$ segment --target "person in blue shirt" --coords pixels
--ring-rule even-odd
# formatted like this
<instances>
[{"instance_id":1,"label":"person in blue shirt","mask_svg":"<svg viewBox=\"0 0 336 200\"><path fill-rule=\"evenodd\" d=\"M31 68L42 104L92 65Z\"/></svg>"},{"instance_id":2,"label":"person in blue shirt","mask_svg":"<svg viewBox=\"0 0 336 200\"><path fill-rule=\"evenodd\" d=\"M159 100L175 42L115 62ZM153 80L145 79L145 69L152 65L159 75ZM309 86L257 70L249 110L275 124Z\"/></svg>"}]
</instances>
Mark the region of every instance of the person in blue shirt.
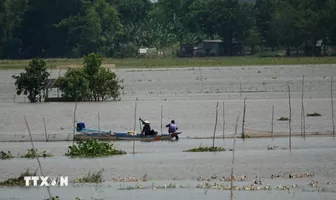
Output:
<instances>
[{"instance_id":1,"label":"person in blue shirt","mask_svg":"<svg viewBox=\"0 0 336 200\"><path fill-rule=\"evenodd\" d=\"M171 120L171 123L167 124L168 125L164 126L168 128L168 133L170 134L175 133L178 129L177 125L176 125L174 120Z\"/></svg>"}]
</instances>

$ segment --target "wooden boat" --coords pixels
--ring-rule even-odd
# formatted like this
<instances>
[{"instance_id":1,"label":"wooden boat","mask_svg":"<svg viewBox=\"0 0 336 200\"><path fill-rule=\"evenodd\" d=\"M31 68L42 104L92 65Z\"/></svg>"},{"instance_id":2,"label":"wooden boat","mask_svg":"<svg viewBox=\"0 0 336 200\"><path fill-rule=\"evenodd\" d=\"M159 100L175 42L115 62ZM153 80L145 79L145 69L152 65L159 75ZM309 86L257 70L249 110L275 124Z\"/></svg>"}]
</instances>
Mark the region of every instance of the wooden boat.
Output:
<instances>
[{"instance_id":1,"label":"wooden boat","mask_svg":"<svg viewBox=\"0 0 336 200\"><path fill-rule=\"evenodd\" d=\"M165 134L157 135L157 131L155 135L147 135L135 134L135 133L131 131L126 133L120 133L108 131L104 131L91 129L87 129L85 128L85 124L81 122L78 122L76 128L77 134L75 134L73 140L78 141L88 140L91 139L106 140L110 140L114 141L118 140L123 141L133 141L131 140L140 141L166 141L173 140L177 140L180 138L177 136L183 132L178 132L168 135L170 134Z\"/></svg>"},{"instance_id":2,"label":"wooden boat","mask_svg":"<svg viewBox=\"0 0 336 200\"><path fill-rule=\"evenodd\" d=\"M85 128L85 124L81 122L78 122L76 128L77 134L75 134L73 140L77 141L93 139L104 140L114 140L117 138L113 136L112 131L104 131L100 130L90 129Z\"/></svg>"},{"instance_id":3,"label":"wooden boat","mask_svg":"<svg viewBox=\"0 0 336 200\"><path fill-rule=\"evenodd\" d=\"M171 134L152 135L147 135L135 134L134 132L122 133L115 133L111 134L116 137L116 140L120 140L133 141L131 140L140 141L165 141L174 140L174 137L176 141L177 140L180 138L177 136L183 132L178 132Z\"/></svg>"}]
</instances>

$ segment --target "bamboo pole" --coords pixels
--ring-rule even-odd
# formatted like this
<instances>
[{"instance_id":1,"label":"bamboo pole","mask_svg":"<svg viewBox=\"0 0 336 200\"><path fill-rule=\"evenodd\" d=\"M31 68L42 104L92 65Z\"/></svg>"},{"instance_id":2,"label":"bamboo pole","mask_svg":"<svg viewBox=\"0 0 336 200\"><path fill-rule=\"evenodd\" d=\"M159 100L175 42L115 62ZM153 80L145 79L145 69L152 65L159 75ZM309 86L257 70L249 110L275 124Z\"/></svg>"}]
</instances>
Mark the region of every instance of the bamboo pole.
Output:
<instances>
[{"instance_id":1,"label":"bamboo pole","mask_svg":"<svg viewBox=\"0 0 336 200\"><path fill-rule=\"evenodd\" d=\"M133 156L135 153L135 142L136 128L136 120L137 122L136 118L137 104L137 102L135 102L134 113L134 129L133 144ZM141 129L140 130L141 132Z\"/></svg>"},{"instance_id":2,"label":"bamboo pole","mask_svg":"<svg viewBox=\"0 0 336 200\"><path fill-rule=\"evenodd\" d=\"M302 111L303 113L303 136L305 141L306 137L306 132L305 129L306 131L305 126L305 119L306 115L305 117L305 111L304 106Z\"/></svg>"},{"instance_id":3,"label":"bamboo pole","mask_svg":"<svg viewBox=\"0 0 336 200\"><path fill-rule=\"evenodd\" d=\"M240 82L240 98L242 95L242 84Z\"/></svg>"},{"instance_id":4,"label":"bamboo pole","mask_svg":"<svg viewBox=\"0 0 336 200\"><path fill-rule=\"evenodd\" d=\"M73 122L73 137L75 135L76 123L76 117L77 103L77 98L76 96L75 109L74 107L74 112L73 117L74 115ZM68 139L69 141L70 139L70 134ZM73 139L73 143L74 145L74 141Z\"/></svg>"},{"instance_id":5,"label":"bamboo pole","mask_svg":"<svg viewBox=\"0 0 336 200\"><path fill-rule=\"evenodd\" d=\"M163 132L163 105L161 105L161 136Z\"/></svg>"},{"instance_id":6,"label":"bamboo pole","mask_svg":"<svg viewBox=\"0 0 336 200\"><path fill-rule=\"evenodd\" d=\"M243 114L242 129L242 137L244 140L245 136L245 130L244 132L245 126L245 122L246 108L246 98L244 98L244 101Z\"/></svg>"},{"instance_id":7,"label":"bamboo pole","mask_svg":"<svg viewBox=\"0 0 336 200\"><path fill-rule=\"evenodd\" d=\"M215 137L217 125L218 117L218 103L217 101L216 108L216 113L215 124L214 128L213 141L213 149L215 146Z\"/></svg>"},{"instance_id":8,"label":"bamboo pole","mask_svg":"<svg viewBox=\"0 0 336 200\"><path fill-rule=\"evenodd\" d=\"M24 121L25 119L26 127L30 138L31 146L32 144L32 149L34 149L35 151L35 149L31 133L27 120L25 114L24 116ZM39 159L36 155L35 153L34 156L36 159L38 163L39 168L42 176L44 176L44 175L41 164ZM51 190L50 192L50 188L51 187L47 186L47 190L50 197L50 199L52 199Z\"/></svg>"},{"instance_id":9,"label":"bamboo pole","mask_svg":"<svg viewBox=\"0 0 336 200\"><path fill-rule=\"evenodd\" d=\"M223 101L223 131L222 129L223 133L223 141L225 137L225 104Z\"/></svg>"},{"instance_id":10,"label":"bamboo pole","mask_svg":"<svg viewBox=\"0 0 336 200\"><path fill-rule=\"evenodd\" d=\"M335 138L335 128L334 113L333 98L333 77L331 77L331 103L332 117L333 131L333 135Z\"/></svg>"},{"instance_id":11,"label":"bamboo pole","mask_svg":"<svg viewBox=\"0 0 336 200\"><path fill-rule=\"evenodd\" d=\"M233 153L232 162L231 174L231 178L230 193L230 200L234 199L233 198L233 180L234 174L233 176L234 172L235 158L235 150L236 140L237 130L239 118L239 115L236 120L235 131L233 145L233 151L232 149Z\"/></svg>"},{"instance_id":12,"label":"bamboo pole","mask_svg":"<svg viewBox=\"0 0 336 200\"><path fill-rule=\"evenodd\" d=\"M271 129L271 133L272 139L273 141L274 127L274 105L272 105L272 118Z\"/></svg>"},{"instance_id":13,"label":"bamboo pole","mask_svg":"<svg viewBox=\"0 0 336 200\"><path fill-rule=\"evenodd\" d=\"M301 131L301 136L305 135L303 133L303 111L304 107L303 103L304 91L304 75L302 75L302 87L301 102L301 127L300 125Z\"/></svg>"},{"instance_id":14,"label":"bamboo pole","mask_svg":"<svg viewBox=\"0 0 336 200\"><path fill-rule=\"evenodd\" d=\"M100 133L100 113L98 111L98 129Z\"/></svg>"},{"instance_id":15,"label":"bamboo pole","mask_svg":"<svg viewBox=\"0 0 336 200\"><path fill-rule=\"evenodd\" d=\"M43 117L43 121L44 125L45 133L46 142L48 142L47 128L46 125L45 117Z\"/></svg>"},{"instance_id":16,"label":"bamboo pole","mask_svg":"<svg viewBox=\"0 0 336 200\"><path fill-rule=\"evenodd\" d=\"M289 106L289 148L291 152L291 144L292 146L291 141L291 122L292 118L291 113L291 103L290 88L289 83L287 83L288 90Z\"/></svg>"}]
</instances>

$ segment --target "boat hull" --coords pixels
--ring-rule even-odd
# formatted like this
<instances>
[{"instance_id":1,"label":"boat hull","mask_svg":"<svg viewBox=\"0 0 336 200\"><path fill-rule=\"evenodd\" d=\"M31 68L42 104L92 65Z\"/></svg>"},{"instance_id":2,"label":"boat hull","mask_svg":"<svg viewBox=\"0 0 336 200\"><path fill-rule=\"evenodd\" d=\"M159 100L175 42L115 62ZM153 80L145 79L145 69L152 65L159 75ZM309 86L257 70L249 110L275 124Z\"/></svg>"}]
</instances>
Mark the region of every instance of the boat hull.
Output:
<instances>
[{"instance_id":1,"label":"boat hull","mask_svg":"<svg viewBox=\"0 0 336 200\"><path fill-rule=\"evenodd\" d=\"M100 132L94 133L90 132L92 133L82 133L74 135L73 140L76 141L84 141L92 139L103 140L111 141L116 140L116 137L113 135L108 133L104 133Z\"/></svg>"},{"instance_id":2,"label":"boat hull","mask_svg":"<svg viewBox=\"0 0 336 200\"><path fill-rule=\"evenodd\" d=\"M74 136L74 140L77 141L83 141L92 139L112 141L161 141L167 141L174 140L175 137L176 141L178 139L178 135L182 133L180 132L176 133L175 133L168 135L162 135L150 136L152 135L143 136L139 134L133 135L129 133L115 133L111 134L105 133L85 133L77 134Z\"/></svg>"}]
</instances>

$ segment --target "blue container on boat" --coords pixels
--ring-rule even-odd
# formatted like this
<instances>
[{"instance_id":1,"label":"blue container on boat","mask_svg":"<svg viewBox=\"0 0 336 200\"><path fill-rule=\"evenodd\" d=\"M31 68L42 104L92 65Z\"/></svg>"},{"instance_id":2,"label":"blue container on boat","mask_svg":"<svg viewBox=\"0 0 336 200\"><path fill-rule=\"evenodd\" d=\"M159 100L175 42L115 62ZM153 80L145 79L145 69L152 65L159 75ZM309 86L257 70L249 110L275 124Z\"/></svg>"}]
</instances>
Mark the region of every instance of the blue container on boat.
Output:
<instances>
[{"instance_id":1,"label":"blue container on boat","mask_svg":"<svg viewBox=\"0 0 336 200\"><path fill-rule=\"evenodd\" d=\"M77 125L76 129L78 132L84 129L85 129L85 123L81 122L78 122Z\"/></svg>"}]
</instances>

